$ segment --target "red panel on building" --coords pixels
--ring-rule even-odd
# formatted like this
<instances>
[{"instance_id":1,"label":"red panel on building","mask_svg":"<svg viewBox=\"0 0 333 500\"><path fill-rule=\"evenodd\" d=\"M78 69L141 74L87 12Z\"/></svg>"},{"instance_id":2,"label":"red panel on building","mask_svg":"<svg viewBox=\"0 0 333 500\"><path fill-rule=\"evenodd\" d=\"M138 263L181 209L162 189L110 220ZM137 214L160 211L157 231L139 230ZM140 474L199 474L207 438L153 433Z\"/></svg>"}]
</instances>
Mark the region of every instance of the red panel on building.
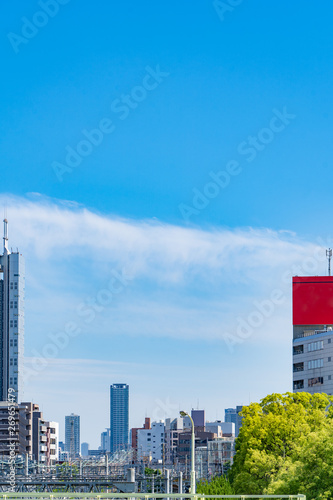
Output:
<instances>
[{"instance_id":1,"label":"red panel on building","mask_svg":"<svg viewBox=\"0 0 333 500\"><path fill-rule=\"evenodd\" d=\"M293 277L293 325L333 325L333 276L316 277Z\"/></svg>"}]
</instances>

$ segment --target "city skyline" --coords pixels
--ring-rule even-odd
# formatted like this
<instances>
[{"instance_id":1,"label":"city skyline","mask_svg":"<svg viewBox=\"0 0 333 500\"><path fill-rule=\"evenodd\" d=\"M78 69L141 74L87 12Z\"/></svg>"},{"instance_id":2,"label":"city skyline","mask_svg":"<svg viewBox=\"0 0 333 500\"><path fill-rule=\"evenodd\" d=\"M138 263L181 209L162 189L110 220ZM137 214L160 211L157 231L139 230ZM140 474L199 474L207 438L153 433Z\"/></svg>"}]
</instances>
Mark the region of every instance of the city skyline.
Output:
<instances>
[{"instance_id":1,"label":"city skyline","mask_svg":"<svg viewBox=\"0 0 333 500\"><path fill-rule=\"evenodd\" d=\"M24 360L24 400L37 402L47 419L61 423L72 412L81 416L81 437L97 449L101 431L109 427L109 385L122 380L131 387L130 427L141 427L147 414L156 421L192 408L205 408L207 420L223 419L223 409L259 400L268 393L292 391L291 335L292 276L327 275L326 249L333 246L330 212L332 99L330 83L333 70L331 23L333 4L325 0L316 8L286 2L239 2L223 14L217 1L171 2L167 4L103 2L98 8L87 3L51 0L54 11L45 5L45 0L19 0L0 5L3 30L1 53L5 77L0 81L2 110L0 151L2 163L0 207L8 211L10 247L19 248L26 261Z\"/></svg>"},{"instance_id":2,"label":"city skyline","mask_svg":"<svg viewBox=\"0 0 333 500\"><path fill-rule=\"evenodd\" d=\"M92 448L97 448L99 431L109 425L106 417L99 416L98 432L90 425L97 418L86 403L87 395L80 396L82 380L91 387L93 399L98 393L98 404L103 410L104 414L108 415L108 378L126 379L134 386L133 397L133 408L141 408L140 412L130 416L132 428L140 425L145 414L150 413L155 421L164 418L182 407L196 407L198 401L203 402L210 420L221 418L225 407L237 405L240 401L245 404L253 400L258 400L269 392L284 392L292 389L289 377L290 367L288 352L286 348L290 341L291 277L294 273L303 274L309 273L309 259L313 259L319 274L324 274L327 267L324 247L318 243L309 241L306 245L294 236L281 234L259 233L254 235L244 230L242 238L247 238L259 256L255 265L258 271L262 265L271 266L272 278L268 283L266 274L259 273L257 277L251 276L246 267L250 261L245 259L242 270L254 287L254 298L244 296L248 308L246 314L242 312L234 313L238 321L234 320L233 315L229 316L229 326L216 331L216 326L212 323L210 340L201 345L203 349L209 348L209 356L219 364L220 354L224 355L224 359L228 364L228 370L235 369L234 359L250 361L247 354L250 347L255 352L264 337L267 325L275 325L270 329L271 334L266 343L281 351L281 355L285 360L286 371L278 381L273 375L271 380L261 381L257 389L255 379L259 377L260 367L251 370L252 383L246 388L239 384L224 388L222 399L216 402L216 386L210 386L213 404L207 399L206 380L201 377L196 378L195 396L186 399L175 390L161 394L155 374L162 365L154 365L154 358L150 357L149 363L144 363L144 372L149 378L149 382L152 392L143 394L137 382L137 367L141 365L136 358L130 361L131 353L127 348L122 354L129 362L110 362L102 353L106 354L103 342L108 340L104 335L101 347L100 360L67 358L68 354L83 347L91 353L96 351L97 344L90 344L86 332L90 330L90 323L85 321L88 313L94 329L106 328L106 318L119 321L119 314L128 301L133 299L141 289L133 290L133 284L140 283L149 269L143 271L138 266L142 257L137 252L135 260L131 257L132 270L125 266L124 245L119 249L113 244L113 252L120 265L109 268L109 278L105 283L105 275L98 277L100 285L89 297L84 290L81 301L73 300L72 314L68 314L66 320L60 323L55 310L60 306L64 313L68 307L68 294L66 298L67 304L58 295L53 302L49 297L53 294L53 287L61 289L62 285L59 272L64 263L53 262L59 242L57 235L59 231L67 232L66 241L67 248L75 255L81 255L81 248L74 243L76 230L81 231L81 237L86 234L88 239L81 241L85 248L89 248L91 236L100 224L105 227L106 234L120 235L117 221L90 213L91 221L82 232L81 225L81 210L57 204L48 200L34 202L15 199L15 207L7 196L7 204L13 220L11 227L16 239L26 245L24 252L33 266L28 272L30 276L42 273L44 281L38 293L38 302L28 311L32 316L41 319L41 313L45 313L46 326L52 317L52 324L60 326L48 330L46 338L44 326L40 331L41 336L38 335L38 329L34 329L33 336L26 335L26 344L30 354L26 358L26 384L30 391L25 393L25 399L34 399L38 393L40 402L48 407L47 413L48 417L61 422L63 417L73 405L73 397L77 399L75 405L77 413L85 416L83 438L92 444ZM221 292L223 295L225 287L231 283L232 269L239 265L237 259L241 252L243 243L238 242L238 237L233 236L234 254L230 260L229 276L222 277L215 265L209 270L211 282L217 284L220 279ZM218 255L224 245L224 240L231 242L231 233L220 231L220 234L210 235L211 244L217 244L216 250L208 249L207 255L212 258L214 252ZM163 335L159 341L167 353L170 346L169 341L188 346L189 338L187 332L176 329L181 335L177 340L168 332L168 344L164 343ZM183 238L190 234L194 244L200 248L202 238L207 238L208 233L203 231L183 229ZM139 231L140 238L144 238L146 229L127 221L126 231L129 245L131 240L131 230ZM55 404L47 404L50 384L62 400L62 410ZM279 246L280 259L278 268L269 258L274 244ZM149 231L159 231L167 241L168 233L174 231L174 227L160 229L155 222ZM262 320L258 326L251 326L248 322L249 315L256 315L260 312ZM197 322L196 329L197 338L191 340L193 347L200 342L201 335L207 337L206 329L201 333ZM170 266L173 260L169 262L171 249L167 247L163 250L165 262ZM52 233L43 230L44 220L53 225ZM196 263L198 271L203 272L208 267L200 260ZM277 303L271 302L270 297L278 289L280 298ZM180 356L179 363L191 366L191 359ZM271 370L271 364L277 362L273 351L271 360L267 359L267 369ZM73 217L73 224L78 224L77 228L67 226L69 216ZM104 248L101 248L101 256L96 256L100 266L103 261ZM52 270L55 266L58 271L58 278L52 283L55 277ZM52 214L56 210L60 220L52 220ZM98 385L105 388L96 392L95 382L99 379ZM152 256L155 251L154 235L152 233ZM180 276L182 280L187 279L183 268ZM93 379L89 376L90 368L96 373ZM98 295L100 290L106 290L109 295ZM133 373L129 374L128 370L134 360ZM198 260L195 255L190 255L190 262ZM170 279L167 267L164 271L168 281ZM109 243L104 237L104 246L108 249ZM86 276L77 274L78 282ZM83 334L86 344L79 343ZM114 318L114 312L120 305L120 310ZM281 327L284 323L285 329L281 338ZM166 368L170 378L173 370ZM267 252L267 259L263 262L263 254ZM219 345L220 351L216 352L214 345ZM172 352L172 359L177 359L176 353ZM192 361L197 362L200 358L195 357ZM71 388L66 396L66 387ZM78 293L76 285L73 293ZM119 341L116 350L122 345ZM100 238L96 232L95 240ZM29 290L30 280L26 282ZM133 345L138 342L132 338ZM35 259L31 259L31 255L36 255ZM285 315L281 324L281 315ZM111 289L106 288L111 282ZM138 338L139 346L143 343ZM184 368L178 367L179 373ZM102 299L108 302L97 302ZM66 408L64 402L68 398ZM24 236L29 233L29 239ZM207 275L201 279L207 280ZM279 343L283 337L284 343ZM74 368L69 372L68 367ZM64 431L60 428L61 436ZM253 302L253 298L260 299ZM161 272L155 269L154 273ZM60 358L65 354L65 359ZM237 271L235 275L240 276Z\"/></svg>"}]
</instances>

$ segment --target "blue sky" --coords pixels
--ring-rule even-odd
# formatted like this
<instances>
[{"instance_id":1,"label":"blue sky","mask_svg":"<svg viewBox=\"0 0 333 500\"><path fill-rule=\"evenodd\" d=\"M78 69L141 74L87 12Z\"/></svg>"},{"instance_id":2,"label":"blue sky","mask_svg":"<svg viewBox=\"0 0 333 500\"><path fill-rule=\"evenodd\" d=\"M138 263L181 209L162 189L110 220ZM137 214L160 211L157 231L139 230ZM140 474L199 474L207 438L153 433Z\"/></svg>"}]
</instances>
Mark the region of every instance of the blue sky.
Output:
<instances>
[{"instance_id":1,"label":"blue sky","mask_svg":"<svg viewBox=\"0 0 333 500\"><path fill-rule=\"evenodd\" d=\"M291 390L291 325L290 284L287 277L293 274L321 274L325 272L324 248L331 243L330 186L333 180L331 139L333 62L331 22L333 6L328 0L317 6L308 1L299 3L244 0L223 15L211 1L157 2L82 2L61 0L53 17L40 13L42 3L27 0L1 6L1 124L0 147L2 167L1 204L7 203L11 244L20 248L27 260L26 347L27 364L30 368L49 340L48 334L62 331L68 322L75 322L82 332L51 356L39 375L27 378L26 396L41 404L47 418L64 422L64 415L74 411L82 415L82 439L97 447L99 434L108 424L108 384L129 381L131 388L131 425L139 426L146 415L163 418L181 407L205 406L210 420L223 416L223 408L257 399L270 392ZM76 312L105 289L114 273L128 272L132 277L89 324ZM69 167L65 160L68 147L74 149L107 118L110 132L103 133L77 167ZM240 318L246 321L262 301L270 301L264 320L243 338L236 333ZM230 172L226 186L211 187L212 173ZM192 203L197 192L214 194L201 202L203 209ZM27 37L27 21L44 24ZM54 169L54 163L66 165L60 181ZM121 114L119 104L128 94L133 96ZM194 211L184 218L185 205ZM282 113L289 118L271 122ZM256 154L243 153L250 146ZM141 88L148 81L150 90Z\"/></svg>"}]
</instances>

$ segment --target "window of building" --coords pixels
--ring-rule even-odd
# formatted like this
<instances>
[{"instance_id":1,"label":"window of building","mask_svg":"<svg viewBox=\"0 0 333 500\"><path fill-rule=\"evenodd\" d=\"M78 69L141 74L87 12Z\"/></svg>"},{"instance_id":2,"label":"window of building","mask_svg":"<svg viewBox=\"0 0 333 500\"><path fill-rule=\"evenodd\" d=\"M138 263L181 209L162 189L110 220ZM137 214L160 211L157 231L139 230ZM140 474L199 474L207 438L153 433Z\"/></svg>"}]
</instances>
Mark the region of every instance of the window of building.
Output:
<instances>
[{"instance_id":1,"label":"window of building","mask_svg":"<svg viewBox=\"0 0 333 500\"><path fill-rule=\"evenodd\" d=\"M17 310L18 304L16 300L14 303L14 308L16 308Z\"/></svg>"},{"instance_id":2,"label":"window of building","mask_svg":"<svg viewBox=\"0 0 333 500\"><path fill-rule=\"evenodd\" d=\"M297 345L299 346L294 346L293 349L293 355L302 354L303 354L304 350L304 345Z\"/></svg>"},{"instance_id":3,"label":"window of building","mask_svg":"<svg viewBox=\"0 0 333 500\"><path fill-rule=\"evenodd\" d=\"M328 357L328 362L331 362L331 357Z\"/></svg>"},{"instance_id":4,"label":"window of building","mask_svg":"<svg viewBox=\"0 0 333 500\"><path fill-rule=\"evenodd\" d=\"M18 320L14 320L14 327L17 327L18 325Z\"/></svg>"},{"instance_id":5,"label":"window of building","mask_svg":"<svg viewBox=\"0 0 333 500\"><path fill-rule=\"evenodd\" d=\"M10 301L10 308L13 309L13 301Z\"/></svg>"},{"instance_id":6,"label":"window of building","mask_svg":"<svg viewBox=\"0 0 333 500\"><path fill-rule=\"evenodd\" d=\"M293 366L293 372L297 372L305 370L304 369L304 363L302 362L298 363L294 363Z\"/></svg>"},{"instance_id":7,"label":"window of building","mask_svg":"<svg viewBox=\"0 0 333 500\"><path fill-rule=\"evenodd\" d=\"M315 341L317 342L312 342L308 344L308 352L310 352L323 349L323 341Z\"/></svg>"},{"instance_id":8,"label":"window of building","mask_svg":"<svg viewBox=\"0 0 333 500\"><path fill-rule=\"evenodd\" d=\"M11 376L10 381L10 385L14 384L13 383L13 379Z\"/></svg>"},{"instance_id":9,"label":"window of building","mask_svg":"<svg viewBox=\"0 0 333 500\"><path fill-rule=\"evenodd\" d=\"M294 391L296 389L300 389L304 388L304 380L297 380L299 381L294 381L293 386Z\"/></svg>"},{"instance_id":10,"label":"window of building","mask_svg":"<svg viewBox=\"0 0 333 500\"><path fill-rule=\"evenodd\" d=\"M10 366L13 366L13 358L10 358Z\"/></svg>"},{"instance_id":11,"label":"window of building","mask_svg":"<svg viewBox=\"0 0 333 500\"><path fill-rule=\"evenodd\" d=\"M17 366L17 358L14 358L14 366Z\"/></svg>"},{"instance_id":12,"label":"window of building","mask_svg":"<svg viewBox=\"0 0 333 500\"><path fill-rule=\"evenodd\" d=\"M13 290L13 282L10 282L10 289Z\"/></svg>"},{"instance_id":13,"label":"window of building","mask_svg":"<svg viewBox=\"0 0 333 500\"><path fill-rule=\"evenodd\" d=\"M328 343L331 343L331 339L328 339Z\"/></svg>"},{"instance_id":14,"label":"window of building","mask_svg":"<svg viewBox=\"0 0 333 500\"><path fill-rule=\"evenodd\" d=\"M18 288L18 284L16 281L14 284L14 289L17 290Z\"/></svg>"},{"instance_id":15,"label":"window of building","mask_svg":"<svg viewBox=\"0 0 333 500\"><path fill-rule=\"evenodd\" d=\"M314 386L323 384L323 377L316 377L314 378L308 379L308 387L312 387Z\"/></svg>"},{"instance_id":16,"label":"window of building","mask_svg":"<svg viewBox=\"0 0 333 500\"><path fill-rule=\"evenodd\" d=\"M323 358L319 359L313 360L308 361L308 369L321 368L323 367Z\"/></svg>"},{"instance_id":17,"label":"window of building","mask_svg":"<svg viewBox=\"0 0 333 500\"><path fill-rule=\"evenodd\" d=\"M10 342L10 346L13 347L13 339L11 339Z\"/></svg>"},{"instance_id":18,"label":"window of building","mask_svg":"<svg viewBox=\"0 0 333 500\"><path fill-rule=\"evenodd\" d=\"M13 327L14 325L14 324L13 320L10 320L10 327Z\"/></svg>"},{"instance_id":19,"label":"window of building","mask_svg":"<svg viewBox=\"0 0 333 500\"><path fill-rule=\"evenodd\" d=\"M328 375L328 380L331 380L331 375Z\"/></svg>"},{"instance_id":20,"label":"window of building","mask_svg":"<svg viewBox=\"0 0 333 500\"><path fill-rule=\"evenodd\" d=\"M18 343L17 339L14 339L14 347L17 347Z\"/></svg>"}]
</instances>

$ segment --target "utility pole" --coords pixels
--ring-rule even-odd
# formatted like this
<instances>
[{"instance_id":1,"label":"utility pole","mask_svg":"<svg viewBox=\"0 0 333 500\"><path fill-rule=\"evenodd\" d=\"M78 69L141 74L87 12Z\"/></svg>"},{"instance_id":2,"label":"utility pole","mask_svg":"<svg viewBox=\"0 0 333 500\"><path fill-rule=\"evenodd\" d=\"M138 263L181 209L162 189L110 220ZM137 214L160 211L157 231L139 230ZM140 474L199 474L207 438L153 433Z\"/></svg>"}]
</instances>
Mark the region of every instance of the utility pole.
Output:
<instances>
[{"instance_id":1,"label":"utility pole","mask_svg":"<svg viewBox=\"0 0 333 500\"><path fill-rule=\"evenodd\" d=\"M328 276L331 276L331 263L332 253L332 249L328 248L330 249L326 250L326 256L328 260Z\"/></svg>"}]
</instances>

